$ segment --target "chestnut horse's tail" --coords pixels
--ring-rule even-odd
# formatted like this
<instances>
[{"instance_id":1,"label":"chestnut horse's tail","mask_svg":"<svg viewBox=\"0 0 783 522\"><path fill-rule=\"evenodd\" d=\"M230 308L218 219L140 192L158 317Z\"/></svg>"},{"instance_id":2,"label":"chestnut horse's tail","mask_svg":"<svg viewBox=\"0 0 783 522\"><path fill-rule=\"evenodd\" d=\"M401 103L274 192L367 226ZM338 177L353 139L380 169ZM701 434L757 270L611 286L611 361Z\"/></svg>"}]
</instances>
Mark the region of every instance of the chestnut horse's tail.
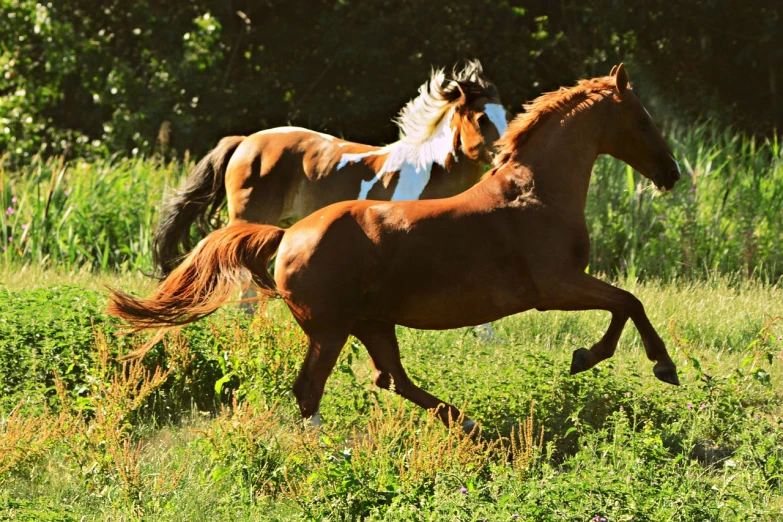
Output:
<instances>
[{"instance_id":1,"label":"chestnut horse's tail","mask_svg":"<svg viewBox=\"0 0 783 522\"><path fill-rule=\"evenodd\" d=\"M222 139L217 146L202 159L188 177L183 188L175 193L165 204L162 212L163 216L154 234L152 249L153 263L156 273L161 277L168 275L175 267L183 254L192 248L190 236L191 224L196 223L201 234L206 235L213 227L210 222L215 218L222 203L226 196L224 181L227 166L231 157L245 136L230 136Z\"/></svg>"},{"instance_id":2,"label":"chestnut horse's tail","mask_svg":"<svg viewBox=\"0 0 783 522\"><path fill-rule=\"evenodd\" d=\"M244 223L225 227L209 234L167 278L159 284L151 298L142 299L117 290L111 290L108 313L126 321L136 330L181 325L196 321L212 313L231 298L237 289L237 285L247 281L246 273L250 272L261 293L270 296L277 295L275 283L267 268L269 260L275 253L285 233L283 229L268 225Z\"/></svg>"}]
</instances>

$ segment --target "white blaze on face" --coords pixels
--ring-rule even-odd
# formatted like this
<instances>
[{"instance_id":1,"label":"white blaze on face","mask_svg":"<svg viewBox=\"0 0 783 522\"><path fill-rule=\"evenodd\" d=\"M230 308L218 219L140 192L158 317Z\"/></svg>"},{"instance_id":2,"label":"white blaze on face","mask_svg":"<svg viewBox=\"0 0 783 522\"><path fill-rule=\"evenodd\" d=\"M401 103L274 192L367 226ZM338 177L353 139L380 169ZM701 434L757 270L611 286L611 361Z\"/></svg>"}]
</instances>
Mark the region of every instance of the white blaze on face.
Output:
<instances>
[{"instance_id":1,"label":"white blaze on face","mask_svg":"<svg viewBox=\"0 0 783 522\"><path fill-rule=\"evenodd\" d=\"M390 201L405 201L418 199L429 181L432 168L435 163L445 167L446 159L455 152L453 148L455 129L450 128L454 110L452 109L446 113L432 133L428 138L419 143L412 143L402 140L376 151L354 154L343 154L337 168L339 170L348 164L369 156L389 154L381 170L377 172L375 177L369 181L362 181L358 200L366 199L370 190L385 173L399 171L399 178L392 197Z\"/></svg>"},{"instance_id":2,"label":"white blaze on face","mask_svg":"<svg viewBox=\"0 0 783 522\"><path fill-rule=\"evenodd\" d=\"M507 126L506 111L502 105L498 104L485 104L485 113L496 128L501 137L505 131Z\"/></svg>"}]
</instances>

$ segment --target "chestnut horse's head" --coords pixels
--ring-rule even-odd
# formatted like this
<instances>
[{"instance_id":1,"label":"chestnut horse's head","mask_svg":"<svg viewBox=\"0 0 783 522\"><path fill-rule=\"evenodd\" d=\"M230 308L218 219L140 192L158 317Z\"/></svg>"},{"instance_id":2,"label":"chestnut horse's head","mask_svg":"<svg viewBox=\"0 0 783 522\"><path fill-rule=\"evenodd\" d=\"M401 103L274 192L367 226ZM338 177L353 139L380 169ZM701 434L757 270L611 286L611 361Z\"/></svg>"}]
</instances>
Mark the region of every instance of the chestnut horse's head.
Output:
<instances>
[{"instance_id":1,"label":"chestnut horse's head","mask_svg":"<svg viewBox=\"0 0 783 522\"><path fill-rule=\"evenodd\" d=\"M670 190L681 177L679 166L660 131L653 122L650 115L632 91L624 66L621 64L611 70L610 75L615 85L607 118L599 144L599 153L606 153L625 162L651 181L660 190Z\"/></svg>"},{"instance_id":2,"label":"chestnut horse's head","mask_svg":"<svg viewBox=\"0 0 783 522\"><path fill-rule=\"evenodd\" d=\"M495 144L507 127L508 115L500 100L497 89L484 74L481 64L477 61L470 61L462 71L453 73L451 77L445 79L444 90L451 90L459 94L455 102L451 126L454 130L454 152L462 151L470 160L490 165L496 152Z\"/></svg>"}]
</instances>

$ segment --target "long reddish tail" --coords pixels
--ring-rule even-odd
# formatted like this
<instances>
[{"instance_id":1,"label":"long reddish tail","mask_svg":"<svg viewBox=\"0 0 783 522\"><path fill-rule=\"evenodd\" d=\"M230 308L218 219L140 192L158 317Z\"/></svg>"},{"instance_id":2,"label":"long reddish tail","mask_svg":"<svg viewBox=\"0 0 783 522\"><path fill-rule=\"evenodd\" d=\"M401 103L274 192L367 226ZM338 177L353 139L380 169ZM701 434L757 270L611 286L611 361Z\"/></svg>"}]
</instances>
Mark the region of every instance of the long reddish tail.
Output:
<instances>
[{"instance_id":1,"label":"long reddish tail","mask_svg":"<svg viewBox=\"0 0 783 522\"><path fill-rule=\"evenodd\" d=\"M181 325L196 321L212 313L230 299L249 270L255 283L264 295L276 295L275 283L267 268L269 260L276 251L285 233L283 229L274 226L255 224L237 224L220 229L208 235L167 278L160 283L150 299L142 299L117 290L111 290L108 313L126 321L136 330Z\"/></svg>"}]
</instances>

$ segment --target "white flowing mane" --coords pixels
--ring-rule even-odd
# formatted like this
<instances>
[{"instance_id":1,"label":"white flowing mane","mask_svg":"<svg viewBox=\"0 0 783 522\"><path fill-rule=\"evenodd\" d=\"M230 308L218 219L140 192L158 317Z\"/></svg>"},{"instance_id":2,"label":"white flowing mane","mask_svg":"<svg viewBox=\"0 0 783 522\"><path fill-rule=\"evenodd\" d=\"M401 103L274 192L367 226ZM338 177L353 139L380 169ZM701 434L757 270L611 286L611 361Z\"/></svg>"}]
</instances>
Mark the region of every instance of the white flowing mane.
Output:
<instances>
[{"instance_id":1,"label":"white flowing mane","mask_svg":"<svg viewBox=\"0 0 783 522\"><path fill-rule=\"evenodd\" d=\"M436 69L431 72L430 79L418 88L419 95L410 101L403 107L395 121L399 128L399 139L411 145L419 144L431 136L440 122L449 110L456 100L450 99L444 96L443 86L446 79L444 69Z\"/></svg>"},{"instance_id":2,"label":"white flowing mane","mask_svg":"<svg viewBox=\"0 0 783 522\"><path fill-rule=\"evenodd\" d=\"M496 88L483 76L483 68L478 60L468 61L462 71L454 71L448 79L443 68L433 69L429 79L418 88L419 95L407 103L400 112L395 121L400 130L399 139L411 145L419 144L433 135L442 119L460 98L459 84L472 86L474 92L479 89L485 91L487 95L492 95Z\"/></svg>"},{"instance_id":3,"label":"white flowing mane","mask_svg":"<svg viewBox=\"0 0 783 522\"><path fill-rule=\"evenodd\" d=\"M418 198L429 180L433 163L445 167L447 158L455 155L454 145L456 129L451 129L451 121L455 107L464 91L468 96L484 95L491 98L498 96L495 86L484 76L481 64L476 60L468 62L461 72L454 71L448 78L443 69L433 69L430 79L419 88L419 95L406 104L395 120L400 130L400 140L371 152L342 155L337 170L348 164L369 156L389 154L383 166L372 180L362 182L358 199L366 199L370 190L385 173L400 171L399 179L391 200L410 200Z\"/></svg>"}]
</instances>

